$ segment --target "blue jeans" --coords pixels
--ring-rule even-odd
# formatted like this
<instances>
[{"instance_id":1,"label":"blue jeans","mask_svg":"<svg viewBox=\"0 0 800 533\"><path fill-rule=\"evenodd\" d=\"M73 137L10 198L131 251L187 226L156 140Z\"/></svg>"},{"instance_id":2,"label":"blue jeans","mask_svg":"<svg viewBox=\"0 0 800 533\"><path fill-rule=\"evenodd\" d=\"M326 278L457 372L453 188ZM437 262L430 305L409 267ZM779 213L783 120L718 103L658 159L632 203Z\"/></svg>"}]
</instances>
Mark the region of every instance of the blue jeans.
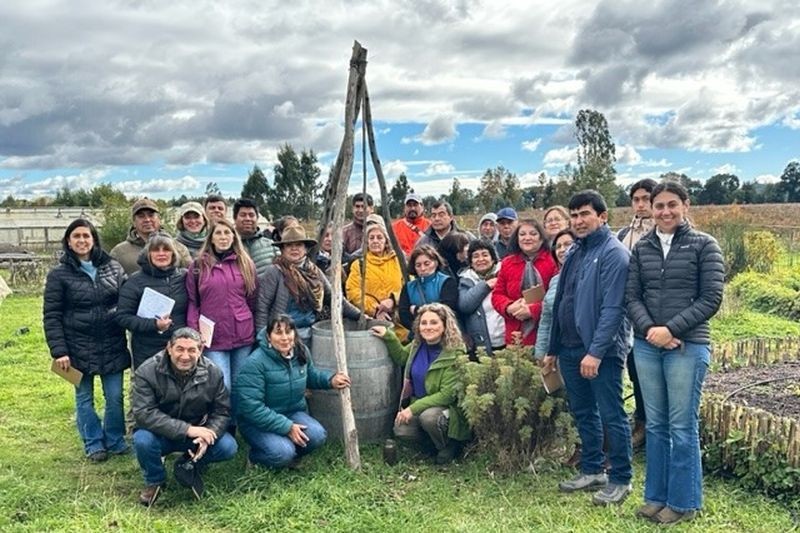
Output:
<instances>
[{"instance_id":1,"label":"blue jeans","mask_svg":"<svg viewBox=\"0 0 800 533\"><path fill-rule=\"evenodd\" d=\"M94 406L94 375L84 374L79 384L75 387L77 428L84 444L84 450L87 455L100 451L108 451L112 453L121 453L126 451L128 447L124 439L125 427L123 401L123 372L98 376L101 380L105 403L103 423L101 423Z\"/></svg>"},{"instance_id":2,"label":"blue jeans","mask_svg":"<svg viewBox=\"0 0 800 533\"><path fill-rule=\"evenodd\" d=\"M232 390L232 385L245 359L252 351L252 345L244 346L224 351L217 351L205 350L204 355L222 370L225 385L229 392Z\"/></svg>"},{"instance_id":3,"label":"blue jeans","mask_svg":"<svg viewBox=\"0 0 800 533\"><path fill-rule=\"evenodd\" d=\"M327 433L323 426L306 412L301 411L288 415L292 422L306 426L305 433L309 439L305 447L296 446L287 436L271 432L262 431L254 427L241 424L240 431L251 448L249 455L251 462L277 469L287 466L297 457L310 453L323 445L327 438Z\"/></svg>"},{"instance_id":4,"label":"blue jeans","mask_svg":"<svg viewBox=\"0 0 800 533\"><path fill-rule=\"evenodd\" d=\"M680 513L702 508L702 471L699 432L699 409L702 387L710 359L710 345L687 342L672 351L659 348L637 337L634 346L636 364L642 390L646 414L646 458L645 499L647 503L666 505Z\"/></svg>"},{"instance_id":5,"label":"blue jeans","mask_svg":"<svg viewBox=\"0 0 800 533\"><path fill-rule=\"evenodd\" d=\"M581 472L585 474L597 474L603 472L604 459L603 455L604 427L607 433L609 446L608 457L611 467L609 474L609 482L616 484L629 484L632 476L630 426L625 412L622 391L622 378L624 363L622 358L611 355L602 358L597 377L591 380L583 378L580 374L580 362L586 354L584 348L562 348L558 356L558 363L565 383L570 408L574 416L582 444L581 453Z\"/></svg>"},{"instance_id":6,"label":"blue jeans","mask_svg":"<svg viewBox=\"0 0 800 533\"><path fill-rule=\"evenodd\" d=\"M196 446L191 439L173 440L158 435L145 429L137 429L132 437L138 462L143 471L145 484L150 485L163 484L166 480L166 471L161 458L175 452L185 452L190 449L194 450ZM238 446L234 437L225 431L206 452L196 464L200 465L232 459L238 451Z\"/></svg>"}]
</instances>

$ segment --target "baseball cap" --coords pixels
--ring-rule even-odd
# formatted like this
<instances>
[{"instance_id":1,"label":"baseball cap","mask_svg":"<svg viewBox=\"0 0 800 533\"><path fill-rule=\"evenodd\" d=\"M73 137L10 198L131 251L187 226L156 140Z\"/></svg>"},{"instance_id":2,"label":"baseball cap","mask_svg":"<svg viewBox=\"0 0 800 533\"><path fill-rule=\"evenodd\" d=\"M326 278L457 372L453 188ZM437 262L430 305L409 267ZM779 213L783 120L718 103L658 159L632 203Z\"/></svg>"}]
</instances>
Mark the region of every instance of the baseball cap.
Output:
<instances>
[{"instance_id":1,"label":"baseball cap","mask_svg":"<svg viewBox=\"0 0 800 533\"><path fill-rule=\"evenodd\" d=\"M516 212L512 207L506 207L501 209L497 212L496 217L497 221L504 219L512 220L514 221L518 220L518 216Z\"/></svg>"},{"instance_id":2,"label":"baseball cap","mask_svg":"<svg viewBox=\"0 0 800 533\"><path fill-rule=\"evenodd\" d=\"M404 203L408 203L410 201L414 201L420 204L423 204L423 201L422 196L416 193L408 193L405 198L405 199Z\"/></svg>"},{"instance_id":3,"label":"baseball cap","mask_svg":"<svg viewBox=\"0 0 800 533\"><path fill-rule=\"evenodd\" d=\"M160 214L157 204L152 200L146 197L135 201L131 209L131 215L134 216L140 211L145 210L150 210Z\"/></svg>"}]
</instances>

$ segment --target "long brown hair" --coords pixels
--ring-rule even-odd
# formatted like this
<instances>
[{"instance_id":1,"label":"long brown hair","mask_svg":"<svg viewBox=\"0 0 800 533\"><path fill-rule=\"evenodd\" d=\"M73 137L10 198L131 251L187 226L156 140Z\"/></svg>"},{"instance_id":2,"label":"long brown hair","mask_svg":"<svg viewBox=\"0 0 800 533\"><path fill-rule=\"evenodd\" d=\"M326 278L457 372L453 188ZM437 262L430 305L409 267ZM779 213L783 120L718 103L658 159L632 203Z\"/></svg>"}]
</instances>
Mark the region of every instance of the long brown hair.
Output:
<instances>
[{"instance_id":1,"label":"long brown hair","mask_svg":"<svg viewBox=\"0 0 800 533\"><path fill-rule=\"evenodd\" d=\"M212 224L200 250L198 260L201 272L210 271L217 261L212 242L213 235L217 226L222 225L231 230L233 234L233 240L232 249L236 256L236 262L245 283L245 291L247 295L251 295L255 293L256 289L256 273L255 266L247 251L243 245L240 237L237 233L234 224L226 219L220 219Z\"/></svg>"}]
</instances>

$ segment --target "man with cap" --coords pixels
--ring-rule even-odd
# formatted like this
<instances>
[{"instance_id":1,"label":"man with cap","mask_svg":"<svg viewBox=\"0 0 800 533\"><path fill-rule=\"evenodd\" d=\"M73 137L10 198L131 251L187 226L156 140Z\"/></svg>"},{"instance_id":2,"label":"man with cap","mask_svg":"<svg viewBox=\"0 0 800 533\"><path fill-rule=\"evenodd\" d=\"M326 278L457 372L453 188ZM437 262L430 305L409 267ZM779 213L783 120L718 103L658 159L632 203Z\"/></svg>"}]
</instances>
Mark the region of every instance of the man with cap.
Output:
<instances>
[{"instance_id":1,"label":"man with cap","mask_svg":"<svg viewBox=\"0 0 800 533\"><path fill-rule=\"evenodd\" d=\"M518 222L518 216L515 210L511 207L504 207L497 212L496 217L496 222L498 231L498 235L494 242L495 247L499 259L503 259L509 252L509 245L511 237Z\"/></svg>"},{"instance_id":2,"label":"man with cap","mask_svg":"<svg viewBox=\"0 0 800 533\"><path fill-rule=\"evenodd\" d=\"M418 240L430 226L430 221L424 217L424 209L422 197L418 194L412 192L407 194L405 200L403 217L397 220L391 225L400 247L407 256L410 254Z\"/></svg>"},{"instance_id":3,"label":"man with cap","mask_svg":"<svg viewBox=\"0 0 800 533\"><path fill-rule=\"evenodd\" d=\"M131 209L132 225L128 233L127 239L114 246L110 252L111 257L117 260L122 266L128 276L140 269L137 260L149 236L161 230L161 222L157 204L152 200L145 197L134 202ZM182 244L176 241L175 246L178 254L180 267L187 267L191 261L191 256L187 248Z\"/></svg>"},{"instance_id":4,"label":"man with cap","mask_svg":"<svg viewBox=\"0 0 800 533\"><path fill-rule=\"evenodd\" d=\"M233 211L235 228L256 267L256 272L259 277L263 274L278 254L278 250L273 245L273 241L258 229L258 211L256 202L249 198L240 198L234 204Z\"/></svg>"},{"instance_id":5,"label":"man with cap","mask_svg":"<svg viewBox=\"0 0 800 533\"><path fill-rule=\"evenodd\" d=\"M479 221L478 228L478 238L483 238L493 242L498 234L496 224L496 217L495 213L490 212L483 215Z\"/></svg>"},{"instance_id":6,"label":"man with cap","mask_svg":"<svg viewBox=\"0 0 800 533\"><path fill-rule=\"evenodd\" d=\"M222 371L208 359L202 356L203 346L199 332L185 326L174 332L165 349L152 356L136 369L133 388L133 408L136 424L133 441L137 459L144 475L145 485L139 496L140 503L149 507L154 503L166 481L167 474L162 458L174 452L183 452L173 465L177 482L190 487L198 498L202 495L203 487L200 471L206 464L232 459L239 448L234 437L226 431L231 418L230 395L224 384Z\"/></svg>"},{"instance_id":7,"label":"man with cap","mask_svg":"<svg viewBox=\"0 0 800 533\"><path fill-rule=\"evenodd\" d=\"M372 214L374 202L371 195L362 193L356 193L352 199L352 205L353 221L342 228L343 251L347 259L358 250L362 248L363 233L366 217Z\"/></svg>"},{"instance_id":8,"label":"man with cap","mask_svg":"<svg viewBox=\"0 0 800 533\"><path fill-rule=\"evenodd\" d=\"M197 256L207 236L208 228L208 222L203 207L197 202L187 202L180 206L179 214L179 218L176 225L178 232L176 240L188 249L193 259Z\"/></svg>"}]
</instances>

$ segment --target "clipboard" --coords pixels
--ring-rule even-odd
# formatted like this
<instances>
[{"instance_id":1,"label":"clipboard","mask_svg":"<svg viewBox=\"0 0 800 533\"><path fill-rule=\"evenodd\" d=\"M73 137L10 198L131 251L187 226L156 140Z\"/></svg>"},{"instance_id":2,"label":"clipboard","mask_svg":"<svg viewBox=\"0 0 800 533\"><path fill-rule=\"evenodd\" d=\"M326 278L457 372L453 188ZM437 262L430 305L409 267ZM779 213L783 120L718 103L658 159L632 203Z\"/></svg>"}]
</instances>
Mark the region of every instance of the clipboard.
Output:
<instances>
[{"instance_id":1,"label":"clipboard","mask_svg":"<svg viewBox=\"0 0 800 533\"><path fill-rule=\"evenodd\" d=\"M552 394L564 387L564 383L563 378L557 366L554 370L546 374L544 373L540 373L543 385L548 394Z\"/></svg>"},{"instance_id":2,"label":"clipboard","mask_svg":"<svg viewBox=\"0 0 800 533\"><path fill-rule=\"evenodd\" d=\"M58 375L75 386L79 385L83 377L83 373L72 366L66 371L62 370L60 366L57 364L54 358L51 365L51 371Z\"/></svg>"},{"instance_id":3,"label":"clipboard","mask_svg":"<svg viewBox=\"0 0 800 533\"><path fill-rule=\"evenodd\" d=\"M527 289L522 290L522 296L527 304L531 304L540 302L544 299L545 295L545 291L543 285L539 284L540 285L535 285Z\"/></svg>"}]
</instances>

